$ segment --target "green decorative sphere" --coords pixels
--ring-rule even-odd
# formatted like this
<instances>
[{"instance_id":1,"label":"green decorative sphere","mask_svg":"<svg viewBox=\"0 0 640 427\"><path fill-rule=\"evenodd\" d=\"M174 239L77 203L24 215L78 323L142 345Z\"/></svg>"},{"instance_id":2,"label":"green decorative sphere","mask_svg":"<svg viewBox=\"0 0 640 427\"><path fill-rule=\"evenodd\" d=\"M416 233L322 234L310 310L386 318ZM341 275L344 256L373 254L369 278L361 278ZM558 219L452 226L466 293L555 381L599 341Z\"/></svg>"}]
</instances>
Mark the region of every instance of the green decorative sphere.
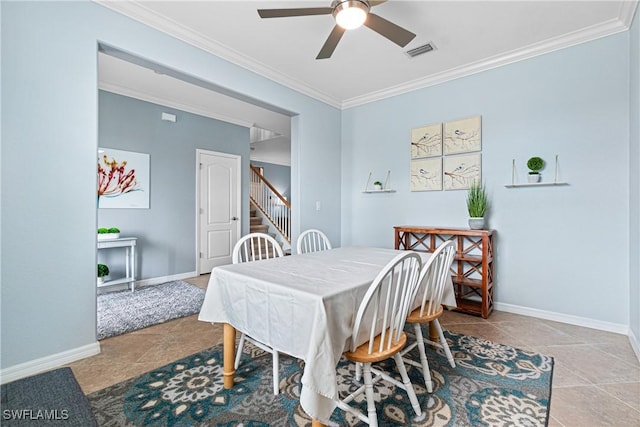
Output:
<instances>
[{"instance_id":1,"label":"green decorative sphere","mask_svg":"<svg viewBox=\"0 0 640 427\"><path fill-rule=\"evenodd\" d=\"M531 157L527 162L527 167L533 172L537 172L541 170L544 166L544 161L542 158L538 157Z\"/></svg>"}]
</instances>

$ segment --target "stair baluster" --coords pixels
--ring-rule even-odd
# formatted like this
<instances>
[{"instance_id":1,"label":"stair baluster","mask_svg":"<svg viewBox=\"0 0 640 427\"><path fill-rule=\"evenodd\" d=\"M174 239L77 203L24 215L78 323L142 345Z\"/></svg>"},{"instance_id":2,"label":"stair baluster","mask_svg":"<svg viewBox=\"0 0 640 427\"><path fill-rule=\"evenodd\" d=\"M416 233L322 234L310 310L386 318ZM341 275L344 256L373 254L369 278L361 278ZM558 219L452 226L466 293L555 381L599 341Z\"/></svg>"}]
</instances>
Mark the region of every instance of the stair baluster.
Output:
<instances>
[{"instance_id":1,"label":"stair baluster","mask_svg":"<svg viewBox=\"0 0 640 427\"><path fill-rule=\"evenodd\" d=\"M290 204L273 186L263 175L261 175L259 169L251 165L250 168L250 198L253 203L272 224L275 228L289 244L291 243L290 236L290 226L291 208Z\"/></svg>"}]
</instances>

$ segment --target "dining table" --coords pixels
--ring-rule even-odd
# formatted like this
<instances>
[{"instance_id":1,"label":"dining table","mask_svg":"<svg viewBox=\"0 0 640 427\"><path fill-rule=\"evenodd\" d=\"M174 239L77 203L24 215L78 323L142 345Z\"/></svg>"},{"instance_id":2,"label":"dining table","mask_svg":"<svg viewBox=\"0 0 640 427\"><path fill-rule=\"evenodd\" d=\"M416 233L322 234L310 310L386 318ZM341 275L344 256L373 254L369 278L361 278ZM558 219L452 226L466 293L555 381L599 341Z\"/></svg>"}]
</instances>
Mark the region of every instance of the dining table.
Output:
<instances>
[{"instance_id":1,"label":"dining table","mask_svg":"<svg viewBox=\"0 0 640 427\"><path fill-rule=\"evenodd\" d=\"M337 404L338 394L338 381L336 368L342 354L351 344L353 322L359 306L368 288L383 268L402 251L393 249L368 247L343 247L330 250L215 267L211 273L204 301L199 314L199 320L214 323L223 323L223 375L225 388L232 388L234 384L234 362L236 339L236 331L240 331L282 353L305 361L301 380L300 401L302 408L313 420L313 426L326 425ZM457 306L453 286L450 280L444 291L443 304L452 307ZM431 254L418 251L424 264ZM356 339L358 346L367 339L364 335Z\"/></svg>"}]
</instances>

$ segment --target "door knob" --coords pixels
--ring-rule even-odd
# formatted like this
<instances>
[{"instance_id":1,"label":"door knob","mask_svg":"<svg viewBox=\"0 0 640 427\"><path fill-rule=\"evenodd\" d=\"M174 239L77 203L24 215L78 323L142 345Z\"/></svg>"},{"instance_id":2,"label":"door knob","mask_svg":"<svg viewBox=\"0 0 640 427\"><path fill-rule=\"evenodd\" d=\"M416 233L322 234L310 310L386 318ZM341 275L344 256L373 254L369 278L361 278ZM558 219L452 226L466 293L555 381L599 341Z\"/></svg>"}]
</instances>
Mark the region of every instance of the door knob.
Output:
<instances>
[{"instance_id":1,"label":"door knob","mask_svg":"<svg viewBox=\"0 0 640 427\"><path fill-rule=\"evenodd\" d=\"M234 216L235 217L230 218L234 221L236 221L240 218Z\"/></svg>"}]
</instances>

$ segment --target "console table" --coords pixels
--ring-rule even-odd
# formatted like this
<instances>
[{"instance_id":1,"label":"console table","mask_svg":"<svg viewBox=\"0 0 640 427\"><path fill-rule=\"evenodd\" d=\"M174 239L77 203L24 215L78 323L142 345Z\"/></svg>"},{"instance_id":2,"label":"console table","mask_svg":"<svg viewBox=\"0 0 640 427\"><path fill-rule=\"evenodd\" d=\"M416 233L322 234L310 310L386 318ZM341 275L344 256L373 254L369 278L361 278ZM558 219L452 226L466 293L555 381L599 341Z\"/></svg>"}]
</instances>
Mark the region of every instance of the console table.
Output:
<instances>
[{"instance_id":1,"label":"console table","mask_svg":"<svg viewBox=\"0 0 640 427\"><path fill-rule=\"evenodd\" d=\"M442 243L448 240L453 240L457 246L455 258L451 269L457 304L456 311L477 315L487 318L493 309L493 261L494 255L493 230L475 230L464 228L448 228L413 226L395 226L395 248L399 249L432 252Z\"/></svg>"},{"instance_id":2,"label":"console table","mask_svg":"<svg viewBox=\"0 0 640 427\"><path fill-rule=\"evenodd\" d=\"M135 237L124 237L120 238L114 239L97 240L97 250L116 248L125 248L125 277L120 279L105 281L104 283L96 285L99 287L110 286L127 283L129 284L132 292L135 290L135 254L137 238Z\"/></svg>"}]
</instances>

